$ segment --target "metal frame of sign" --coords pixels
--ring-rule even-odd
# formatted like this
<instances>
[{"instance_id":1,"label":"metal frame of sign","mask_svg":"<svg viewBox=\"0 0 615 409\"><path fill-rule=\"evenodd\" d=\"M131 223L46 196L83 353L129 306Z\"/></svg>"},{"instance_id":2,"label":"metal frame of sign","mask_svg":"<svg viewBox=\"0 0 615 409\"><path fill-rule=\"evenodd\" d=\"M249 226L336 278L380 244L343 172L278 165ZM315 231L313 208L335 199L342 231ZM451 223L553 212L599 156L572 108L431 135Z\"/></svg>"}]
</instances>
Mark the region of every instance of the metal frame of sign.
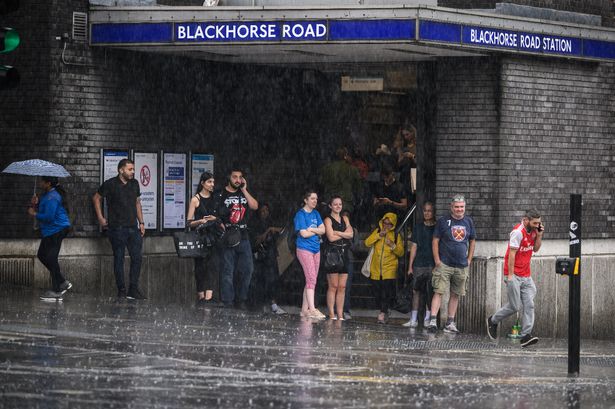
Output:
<instances>
[{"instance_id":1,"label":"metal frame of sign","mask_svg":"<svg viewBox=\"0 0 615 409\"><path fill-rule=\"evenodd\" d=\"M187 202L188 198L187 194L188 172L188 154L181 152L166 152L161 150L160 153L161 168L160 187L160 216L161 222L159 223L160 231L165 230L181 230L185 228L185 223L187 208ZM165 193L165 155L183 155L184 159L184 211L183 220L181 226L175 227L165 227Z\"/></svg>"},{"instance_id":2,"label":"metal frame of sign","mask_svg":"<svg viewBox=\"0 0 615 409\"><path fill-rule=\"evenodd\" d=\"M160 156L158 152L152 151L148 152L140 151L135 151L132 156L135 163L135 178L139 178L139 182L141 185L141 177L140 172L137 168L137 163L136 158L138 154L157 155L155 160L157 169L156 170L156 177L149 179L152 181L149 183L154 183L156 191L155 210L155 225L152 227L148 227L147 219L145 221L145 228L148 230L159 230L160 222L160 205L159 207L160 199L159 201L160 193L160 185L159 181L161 177ZM141 189L141 195L143 198L143 189ZM144 219L146 219L145 212L144 214ZM143 199L142 201L142 207L143 205Z\"/></svg>"}]
</instances>

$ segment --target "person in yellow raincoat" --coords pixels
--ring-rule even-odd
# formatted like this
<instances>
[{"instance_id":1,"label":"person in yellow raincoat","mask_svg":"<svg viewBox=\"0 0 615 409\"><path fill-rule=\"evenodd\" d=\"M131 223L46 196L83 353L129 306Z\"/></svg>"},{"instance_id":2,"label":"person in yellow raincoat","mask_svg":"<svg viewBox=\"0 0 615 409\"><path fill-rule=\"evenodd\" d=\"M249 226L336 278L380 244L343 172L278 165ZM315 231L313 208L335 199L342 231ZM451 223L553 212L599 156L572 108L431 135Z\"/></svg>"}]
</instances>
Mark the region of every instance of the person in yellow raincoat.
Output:
<instances>
[{"instance_id":1,"label":"person in yellow raincoat","mask_svg":"<svg viewBox=\"0 0 615 409\"><path fill-rule=\"evenodd\" d=\"M378 317L378 323L385 323L389 310L393 305L395 297L396 283L396 276L398 264L398 258L404 255L403 243L399 234L395 235L395 228L397 221L397 215L389 212L385 214L379 222L379 227L372 232L365 240L365 246L374 248L370 269L370 277L373 292L380 310Z\"/></svg>"}]
</instances>

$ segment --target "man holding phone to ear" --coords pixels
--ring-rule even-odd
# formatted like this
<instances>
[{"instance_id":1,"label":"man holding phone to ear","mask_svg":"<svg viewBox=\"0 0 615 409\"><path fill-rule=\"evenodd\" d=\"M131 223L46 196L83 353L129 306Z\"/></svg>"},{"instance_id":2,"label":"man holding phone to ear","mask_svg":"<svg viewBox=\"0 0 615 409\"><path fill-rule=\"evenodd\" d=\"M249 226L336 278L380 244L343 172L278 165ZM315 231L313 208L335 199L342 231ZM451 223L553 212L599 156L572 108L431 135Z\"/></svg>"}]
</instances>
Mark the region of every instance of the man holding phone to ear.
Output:
<instances>
[{"instance_id":1,"label":"man holding phone to ear","mask_svg":"<svg viewBox=\"0 0 615 409\"><path fill-rule=\"evenodd\" d=\"M237 241L233 240L227 241L223 240L223 247L221 251L220 286L221 299L226 307L231 307L236 300L238 302L237 307L245 309L251 279L254 267L252 250L248 233L248 227L246 222L248 209L258 210L258 201L247 191L247 184L242 171L237 167L233 167L228 175L227 184L216 196L216 201L219 215L224 223L227 234L232 230L239 230ZM234 287L234 277L236 271L239 276L237 292Z\"/></svg>"},{"instance_id":2,"label":"man holding phone to ear","mask_svg":"<svg viewBox=\"0 0 615 409\"><path fill-rule=\"evenodd\" d=\"M534 323L534 298L536 294L536 287L531 276L530 266L532 254L540 249L544 232L544 227L541 221L541 215L535 208L526 211L521 223L516 226L511 233L507 251L504 260L504 278L507 287L508 303L502 307L493 315L487 318L487 327L489 338L496 340L498 323L517 312L522 312L522 327L520 344L523 348L538 343L538 338L531 335Z\"/></svg>"}]
</instances>

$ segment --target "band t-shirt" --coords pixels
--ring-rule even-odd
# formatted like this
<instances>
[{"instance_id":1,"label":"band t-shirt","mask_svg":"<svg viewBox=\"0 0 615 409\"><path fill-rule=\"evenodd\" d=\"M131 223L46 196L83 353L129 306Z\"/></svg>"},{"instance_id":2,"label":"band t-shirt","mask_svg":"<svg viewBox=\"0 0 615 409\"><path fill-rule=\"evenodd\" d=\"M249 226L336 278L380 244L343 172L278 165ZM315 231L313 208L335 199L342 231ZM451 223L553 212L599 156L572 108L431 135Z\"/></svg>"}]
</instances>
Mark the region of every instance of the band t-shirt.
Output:
<instances>
[{"instance_id":1,"label":"band t-shirt","mask_svg":"<svg viewBox=\"0 0 615 409\"><path fill-rule=\"evenodd\" d=\"M451 267L464 268L468 266L467 257L468 256L469 242L476 239L476 235L474 225L472 219L468 216L464 216L462 219L458 220L449 215L441 218L437 221L433 236L439 238L439 254L441 262Z\"/></svg>"},{"instance_id":2,"label":"band t-shirt","mask_svg":"<svg viewBox=\"0 0 615 409\"><path fill-rule=\"evenodd\" d=\"M235 226L239 228L243 239L248 239L247 222L248 202L241 190L238 189L236 192L230 192L224 187L218 194L216 199L219 216L226 226Z\"/></svg>"},{"instance_id":3,"label":"band t-shirt","mask_svg":"<svg viewBox=\"0 0 615 409\"><path fill-rule=\"evenodd\" d=\"M136 204L137 198L141 196L139 184L135 179L130 179L124 184L119 176L111 178L104 182L98 189L98 193L107 200L108 214L108 224L110 228L119 227L136 227L138 222Z\"/></svg>"},{"instance_id":4,"label":"band t-shirt","mask_svg":"<svg viewBox=\"0 0 615 409\"><path fill-rule=\"evenodd\" d=\"M311 227L316 228L324 223L318 211L314 210L308 213L302 207L296 214L294 218L294 223L295 231L299 232L300 230L304 230ZM318 235L314 235L308 238L304 238L298 232L297 234L296 245L297 249L307 250L315 254L320 251L320 239Z\"/></svg>"},{"instance_id":5,"label":"band t-shirt","mask_svg":"<svg viewBox=\"0 0 615 409\"><path fill-rule=\"evenodd\" d=\"M434 233L435 225L428 226L423 222L414 226L412 232L411 241L417 245L417 250L413 265L415 267L433 267L435 263L434 261L432 249L432 238Z\"/></svg>"}]
</instances>

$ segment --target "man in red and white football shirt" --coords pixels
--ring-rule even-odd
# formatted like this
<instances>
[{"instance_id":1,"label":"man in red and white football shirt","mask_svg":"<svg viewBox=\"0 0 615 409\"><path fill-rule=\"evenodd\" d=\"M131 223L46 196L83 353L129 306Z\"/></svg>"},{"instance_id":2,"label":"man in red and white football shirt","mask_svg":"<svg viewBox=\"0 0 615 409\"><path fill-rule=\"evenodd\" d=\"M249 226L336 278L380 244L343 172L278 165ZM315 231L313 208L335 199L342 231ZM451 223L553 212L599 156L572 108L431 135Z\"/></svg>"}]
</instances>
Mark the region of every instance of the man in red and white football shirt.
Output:
<instances>
[{"instance_id":1,"label":"man in red and white football shirt","mask_svg":"<svg viewBox=\"0 0 615 409\"><path fill-rule=\"evenodd\" d=\"M536 287L531 276L530 264L532 255L540 249L544 232L544 227L541 222L541 216L537 210L531 209L526 212L520 224L515 227L510 234L510 238L504 261L504 279L507 287L508 303L502 307L493 315L487 318L487 329L490 339L496 339L498 323L517 312L522 312L522 327L520 345L525 348L538 342L538 338L531 335L534 323L534 298L536 294Z\"/></svg>"}]
</instances>

